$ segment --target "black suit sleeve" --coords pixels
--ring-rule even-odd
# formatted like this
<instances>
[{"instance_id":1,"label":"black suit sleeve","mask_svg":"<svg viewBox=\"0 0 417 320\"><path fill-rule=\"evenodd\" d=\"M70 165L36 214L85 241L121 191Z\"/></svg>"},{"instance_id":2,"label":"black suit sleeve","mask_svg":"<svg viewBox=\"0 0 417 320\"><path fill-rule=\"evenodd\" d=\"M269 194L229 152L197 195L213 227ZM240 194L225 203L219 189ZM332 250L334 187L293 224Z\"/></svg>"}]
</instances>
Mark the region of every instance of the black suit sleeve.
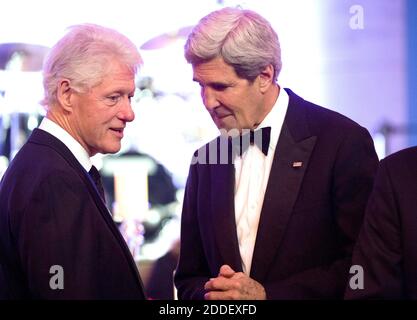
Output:
<instances>
[{"instance_id":1,"label":"black suit sleeve","mask_svg":"<svg viewBox=\"0 0 417 320\"><path fill-rule=\"evenodd\" d=\"M205 257L203 246L199 229L198 216L198 209L196 201L196 195L198 180L196 165L191 165L185 191L181 222L181 246L179 262L174 278L178 293L179 299L187 299L200 300L204 299L204 283L209 280L210 271L208 267L208 263Z\"/></svg>"},{"instance_id":2,"label":"black suit sleeve","mask_svg":"<svg viewBox=\"0 0 417 320\"><path fill-rule=\"evenodd\" d=\"M382 161L376 179L374 188L368 205L364 223L352 259L352 265L358 265L362 267L363 271L364 289L352 289L348 284L345 298L350 299L376 298L379 299L396 299L404 297L404 286L402 274L402 249L400 229L401 230L400 214L398 206L398 201L392 179L392 175L389 171L388 167L384 161Z\"/></svg>"}]
</instances>

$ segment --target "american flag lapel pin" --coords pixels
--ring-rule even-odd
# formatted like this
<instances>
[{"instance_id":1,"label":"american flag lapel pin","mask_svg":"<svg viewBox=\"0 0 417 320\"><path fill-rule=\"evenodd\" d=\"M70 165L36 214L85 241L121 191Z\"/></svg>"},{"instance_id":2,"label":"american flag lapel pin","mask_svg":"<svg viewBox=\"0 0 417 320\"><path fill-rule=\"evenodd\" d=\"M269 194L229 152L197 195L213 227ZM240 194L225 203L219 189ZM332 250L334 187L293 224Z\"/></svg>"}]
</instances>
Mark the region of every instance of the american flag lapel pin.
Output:
<instances>
[{"instance_id":1,"label":"american flag lapel pin","mask_svg":"<svg viewBox=\"0 0 417 320\"><path fill-rule=\"evenodd\" d=\"M292 167L294 168L298 168L302 167L303 163L304 162L298 161L294 162L293 161Z\"/></svg>"}]
</instances>

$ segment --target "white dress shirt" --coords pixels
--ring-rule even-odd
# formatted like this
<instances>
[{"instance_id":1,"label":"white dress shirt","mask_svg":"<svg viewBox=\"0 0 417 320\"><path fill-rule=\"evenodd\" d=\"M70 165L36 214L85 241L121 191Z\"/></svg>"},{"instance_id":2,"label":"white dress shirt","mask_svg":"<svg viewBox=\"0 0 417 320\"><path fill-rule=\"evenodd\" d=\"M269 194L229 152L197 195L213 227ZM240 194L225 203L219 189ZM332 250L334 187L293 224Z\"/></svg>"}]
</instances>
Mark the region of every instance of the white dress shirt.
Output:
<instances>
[{"instance_id":1,"label":"white dress shirt","mask_svg":"<svg viewBox=\"0 0 417 320\"><path fill-rule=\"evenodd\" d=\"M281 89L277 101L271 110L257 128L271 127L270 143L267 156L255 145L250 145L248 149L241 156L237 156L234 160L235 172L235 194L234 198L236 226L243 271L245 274L250 275L253 254L261 211L276 147L288 106L289 101L289 97L285 90Z\"/></svg>"},{"instance_id":2,"label":"white dress shirt","mask_svg":"<svg viewBox=\"0 0 417 320\"><path fill-rule=\"evenodd\" d=\"M57 124L51 120L45 117L42 121L38 128L42 130L47 132L55 137L63 143L71 152L82 166L87 172L91 169L92 163L89 156L87 151L82 147L80 143L76 140L65 130Z\"/></svg>"}]
</instances>

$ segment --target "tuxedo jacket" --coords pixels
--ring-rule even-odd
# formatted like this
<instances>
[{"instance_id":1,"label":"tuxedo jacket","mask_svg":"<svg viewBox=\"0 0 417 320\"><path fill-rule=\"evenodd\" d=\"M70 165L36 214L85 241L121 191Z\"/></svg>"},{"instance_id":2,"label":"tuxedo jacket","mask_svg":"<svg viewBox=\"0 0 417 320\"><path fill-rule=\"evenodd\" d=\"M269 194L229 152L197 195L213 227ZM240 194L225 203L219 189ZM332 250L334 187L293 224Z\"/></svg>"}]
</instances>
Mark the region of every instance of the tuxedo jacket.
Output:
<instances>
[{"instance_id":1,"label":"tuxedo jacket","mask_svg":"<svg viewBox=\"0 0 417 320\"><path fill-rule=\"evenodd\" d=\"M268 299L296 299L343 298L353 247L360 229L367 200L371 190L378 162L372 140L367 130L342 115L305 101L290 90L286 89L289 95L289 104L277 145L261 212L251 267L250 276L264 286ZM226 263L236 271L242 271L234 213L234 166L231 162L224 164L206 164L196 161L191 165L186 187L182 216L180 257L175 276L179 299L203 299L205 282L218 275L220 267ZM293 162L303 162L301 167L293 166Z\"/></svg>"},{"instance_id":2,"label":"tuxedo jacket","mask_svg":"<svg viewBox=\"0 0 417 320\"><path fill-rule=\"evenodd\" d=\"M125 242L88 174L65 145L47 132L35 128L32 134L11 163L0 184L0 288L3 299L144 299L141 280L134 261Z\"/></svg>"},{"instance_id":3,"label":"tuxedo jacket","mask_svg":"<svg viewBox=\"0 0 417 320\"><path fill-rule=\"evenodd\" d=\"M346 298L351 299L417 299L417 148L413 147L394 154L382 160L375 181L374 188L370 197L365 216L365 220L353 255L352 264L361 266L363 270L363 289L353 289L357 286L347 286ZM352 277L360 274L353 273Z\"/></svg>"}]
</instances>

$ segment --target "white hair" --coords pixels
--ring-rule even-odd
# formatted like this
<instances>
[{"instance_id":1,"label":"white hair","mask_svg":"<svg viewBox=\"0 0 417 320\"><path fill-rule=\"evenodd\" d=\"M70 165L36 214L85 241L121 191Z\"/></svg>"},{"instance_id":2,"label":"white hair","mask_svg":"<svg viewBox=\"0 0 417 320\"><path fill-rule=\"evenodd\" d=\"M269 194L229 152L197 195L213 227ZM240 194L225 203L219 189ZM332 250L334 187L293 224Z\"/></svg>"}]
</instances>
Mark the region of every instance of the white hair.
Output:
<instances>
[{"instance_id":1,"label":"white hair","mask_svg":"<svg viewBox=\"0 0 417 320\"><path fill-rule=\"evenodd\" d=\"M62 79L67 79L71 81L71 87L80 92L86 92L93 87L100 84L108 71L109 62L114 59L123 63L129 67L133 73L137 72L138 67L142 64L142 60L137 48L127 37L115 30L97 25L91 24L82 24L70 27L68 32L61 40L56 43L47 56L44 63L43 70L44 100L41 103L45 106L50 106L57 102L56 97L58 85Z\"/></svg>"},{"instance_id":2,"label":"white hair","mask_svg":"<svg viewBox=\"0 0 417 320\"><path fill-rule=\"evenodd\" d=\"M201 19L197 26L195 26L188 38L185 47L185 57L188 62L194 65L211 60L217 57L222 57L227 64L233 66L238 76L250 80L254 80L270 63L274 68L274 79L277 79L282 67L280 46L278 37L268 21L255 12L236 8L225 8L211 13Z\"/></svg>"}]
</instances>

